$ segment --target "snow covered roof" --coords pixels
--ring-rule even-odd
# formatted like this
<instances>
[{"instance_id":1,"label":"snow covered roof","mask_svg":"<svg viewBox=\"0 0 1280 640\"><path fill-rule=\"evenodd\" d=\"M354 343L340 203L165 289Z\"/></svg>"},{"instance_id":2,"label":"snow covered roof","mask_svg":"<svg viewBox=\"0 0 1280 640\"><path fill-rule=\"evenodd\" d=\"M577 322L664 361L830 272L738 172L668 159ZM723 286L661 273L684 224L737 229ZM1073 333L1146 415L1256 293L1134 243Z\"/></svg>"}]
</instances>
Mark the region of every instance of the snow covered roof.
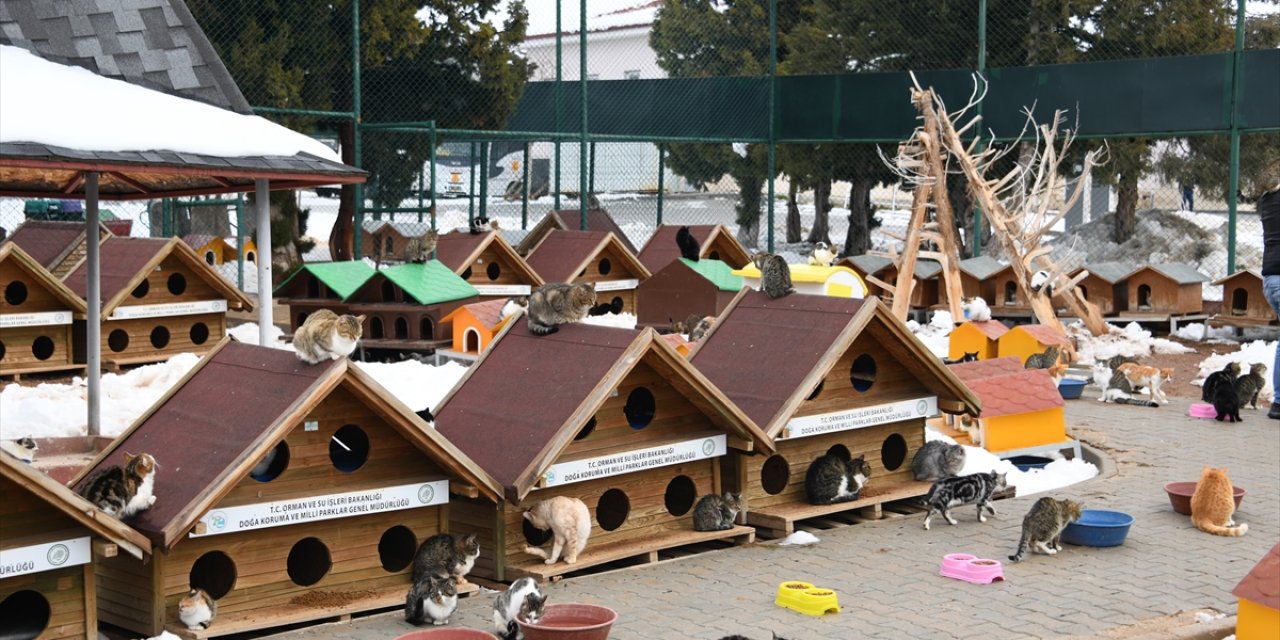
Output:
<instances>
[{"instance_id":1,"label":"snow covered roof","mask_svg":"<svg viewBox=\"0 0 1280 640\"><path fill-rule=\"evenodd\" d=\"M986 279L1008 267L1008 265L987 255L984 255L976 257L962 260L957 264L961 270L976 278L981 281Z\"/></svg>"},{"instance_id":2,"label":"snow covered roof","mask_svg":"<svg viewBox=\"0 0 1280 640\"><path fill-rule=\"evenodd\" d=\"M650 28L664 0L650 0L599 13L587 14L587 32L592 33L641 27ZM554 21L551 21L549 26L531 26L528 40L532 41L555 37ZM577 34L580 21L575 11L572 16L562 15L562 35Z\"/></svg>"}]
</instances>

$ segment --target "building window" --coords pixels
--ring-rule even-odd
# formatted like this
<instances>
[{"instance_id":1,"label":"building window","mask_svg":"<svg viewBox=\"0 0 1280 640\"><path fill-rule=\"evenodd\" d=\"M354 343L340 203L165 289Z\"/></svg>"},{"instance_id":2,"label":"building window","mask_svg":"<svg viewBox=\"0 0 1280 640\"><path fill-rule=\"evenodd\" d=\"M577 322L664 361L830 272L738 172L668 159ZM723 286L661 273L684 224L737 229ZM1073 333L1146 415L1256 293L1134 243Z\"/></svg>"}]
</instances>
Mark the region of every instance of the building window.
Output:
<instances>
[{"instance_id":1,"label":"building window","mask_svg":"<svg viewBox=\"0 0 1280 640\"><path fill-rule=\"evenodd\" d=\"M625 70L623 76L624 74L624 79L630 80L641 79L641 72L638 70Z\"/></svg>"}]
</instances>

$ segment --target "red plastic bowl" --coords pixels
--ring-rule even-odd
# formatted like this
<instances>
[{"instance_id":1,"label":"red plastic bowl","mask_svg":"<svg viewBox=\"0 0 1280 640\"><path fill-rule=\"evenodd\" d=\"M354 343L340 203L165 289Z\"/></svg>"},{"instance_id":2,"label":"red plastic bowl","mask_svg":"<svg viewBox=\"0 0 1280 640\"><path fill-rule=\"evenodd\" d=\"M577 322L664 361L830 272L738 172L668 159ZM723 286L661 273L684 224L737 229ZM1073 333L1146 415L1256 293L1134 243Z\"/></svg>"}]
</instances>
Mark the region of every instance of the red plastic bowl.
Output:
<instances>
[{"instance_id":1,"label":"red plastic bowl","mask_svg":"<svg viewBox=\"0 0 1280 640\"><path fill-rule=\"evenodd\" d=\"M1174 511L1180 514L1191 515L1190 501L1198 482L1171 482L1165 484L1164 488L1169 498L1170 503ZM1237 511L1246 492L1241 486L1233 486L1233 497Z\"/></svg>"},{"instance_id":2,"label":"red plastic bowl","mask_svg":"<svg viewBox=\"0 0 1280 640\"><path fill-rule=\"evenodd\" d=\"M608 637L612 625L617 617L617 612L607 607L598 605L577 603L548 604L541 619L535 625L516 618L526 640L604 640Z\"/></svg>"},{"instance_id":3,"label":"red plastic bowl","mask_svg":"<svg viewBox=\"0 0 1280 640\"><path fill-rule=\"evenodd\" d=\"M446 627L432 629L418 630L397 636L395 640L494 640L494 635L490 632L467 628Z\"/></svg>"}]
</instances>

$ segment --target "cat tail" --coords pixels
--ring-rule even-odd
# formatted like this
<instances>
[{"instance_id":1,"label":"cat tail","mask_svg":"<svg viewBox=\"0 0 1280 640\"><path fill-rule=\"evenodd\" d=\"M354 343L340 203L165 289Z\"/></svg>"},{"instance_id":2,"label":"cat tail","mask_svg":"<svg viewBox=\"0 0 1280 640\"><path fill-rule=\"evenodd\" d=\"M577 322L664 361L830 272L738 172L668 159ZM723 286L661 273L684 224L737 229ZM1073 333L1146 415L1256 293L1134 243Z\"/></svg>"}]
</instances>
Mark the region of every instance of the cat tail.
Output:
<instances>
[{"instance_id":1,"label":"cat tail","mask_svg":"<svg viewBox=\"0 0 1280 640\"><path fill-rule=\"evenodd\" d=\"M1197 520L1192 522L1197 528L1208 533L1221 536L1236 537L1245 535L1248 529L1247 523L1242 523L1234 527L1229 527L1215 524L1206 520Z\"/></svg>"},{"instance_id":2,"label":"cat tail","mask_svg":"<svg viewBox=\"0 0 1280 640\"><path fill-rule=\"evenodd\" d=\"M505 632L498 634L498 638L502 640L517 640L520 636L520 631L518 623L514 619L508 622Z\"/></svg>"},{"instance_id":3,"label":"cat tail","mask_svg":"<svg viewBox=\"0 0 1280 640\"><path fill-rule=\"evenodd\" d=\"M1125 404L1138 406L1155 407L1160 407L1159 403L1149 400L1143 400L1132 398L1116 398L1112 401L1117 404Z\"/></svg>"},{"instance_id":4,"label":"cat tail","mask_svg":"<svg viewBox=\"0 0 1280 640\"><path fill-rule=\"evenodd\" d=\"M558 331L558 327L554 325L547 325L537 321L530 315L526 315L528 329L532 334L542 336L549 335Z\"/></svg>"},{"instance_id":5,"label":"cat tail","mask_svg":"<svg viewBox=\"0 0 1280 640\"><path fill-rule=\"evenodd\" d=\"M1014 555L1009 556L1009 560L1016 563L1021 561L1027 553L1029 549L1029 538L1025 529L1022 534L1016 551Z\"/></svg>"},{"instance_id":6,"label":"cat tail","mask_svg":"<svg viewBox=\"0 0 1280 640\"><path fill-rule=\"evenodd\" d=\"M416 581L407 594L404 612L405 620L410 623L419 626L425 623L426 619L425 611L423 603L423 597L419 590L422 583Z\"/></svg>"},{"instance_id":7,"label":"cat tail","mask_svg":"<svg viewBox=\"0 0 1280 640\"><path fill-rule=\"evenodd\" d=\"M526 546L524 550L527 554L533 555L545 560L549 559L549 555L546 549L538 547L530 546Z\"/></svg>"}]
</instances>

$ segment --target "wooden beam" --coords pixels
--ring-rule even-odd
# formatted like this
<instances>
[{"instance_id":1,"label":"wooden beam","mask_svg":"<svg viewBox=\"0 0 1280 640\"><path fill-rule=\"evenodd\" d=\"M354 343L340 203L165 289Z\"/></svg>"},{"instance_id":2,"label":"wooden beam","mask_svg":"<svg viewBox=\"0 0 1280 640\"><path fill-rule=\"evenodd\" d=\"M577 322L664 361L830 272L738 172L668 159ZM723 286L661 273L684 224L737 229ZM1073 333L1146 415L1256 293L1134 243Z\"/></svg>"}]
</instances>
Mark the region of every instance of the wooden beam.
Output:
<instances>
[{"instance_id":1,"label":"wooden beam","mask_svg":"<svg viewBox=\"0 0 1280 640\"><path fill-rule=\"evenodd\" d=\"M121 172L108 172L107 175L115 180L127 185L141 193L148 193L152 190L144 184L132 178Z\"/></svg>"},{"instance_id":2,"label":"wooden beam","mask_svg":"<svg viewBox=\"0 0 1280 640\"><path fill-rule=\"evenodd\" d=\"M71 194L83 184L85 179L84 172L80 171L73 175L73 177L66 183L60 189L63 194Z\"/></svg>"}]
</instances>

